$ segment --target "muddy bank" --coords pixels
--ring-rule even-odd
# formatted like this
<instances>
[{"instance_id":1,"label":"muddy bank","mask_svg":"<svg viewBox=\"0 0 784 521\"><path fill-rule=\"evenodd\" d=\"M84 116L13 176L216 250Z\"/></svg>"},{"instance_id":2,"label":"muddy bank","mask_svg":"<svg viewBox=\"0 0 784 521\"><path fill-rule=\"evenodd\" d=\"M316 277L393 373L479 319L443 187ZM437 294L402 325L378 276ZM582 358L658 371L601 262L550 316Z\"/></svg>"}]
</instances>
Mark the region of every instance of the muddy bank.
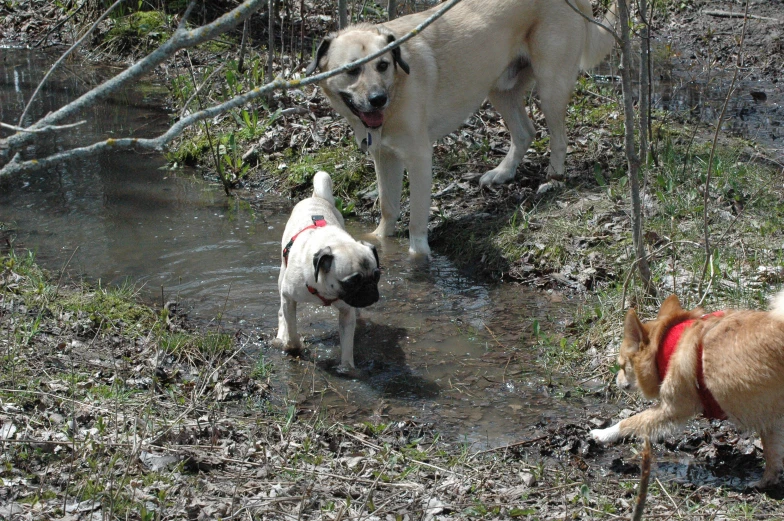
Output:
<instances>
[{"instance_id":1,"label":"muddy bank","mask_svg":"<svg viewBox=\"0 0 784 521\"><path fill-rule=\"evenodd\" d=\"M463 129L438 144L431 237L437 251L475 277L521 282L549 292L555 307L571 294L588 295L596 303L541 331L528 310L503 317L482 339L506 347L470 369L491 368L495 373L468 372L458 356L437 390L477 410L467 413L444 407L443 416L415 419L412 404L392 403L400 395L426 396L434 391L432 381L406 372L377 407L352 405L356 382L331 380L323 355L335 349L335 335L325 331L308 338L315 355L300 361L258 358L267 346L265 336L232 323L185 338L171 309L154 311L151 321L106 317L107 301L74 312L51 307L54 301L22 300L19 288L28 284L33 295L42 282L4 261L3 338L7 339L2 426L7 460L0 492L4 507L34 517L113 515L117 518L251 516L267 519L419 518L424 513L443 518L521 518L610 517L629 513L639 472L634 441L603 449L586 440L587 430L645 408L648 404L617 392L610 382L626 291L646 314L656 305L635 289L629 243L627 187L620 150L619 114L613 88L581 81L570 112L569 175L562 190L536 195L547 158L547 135L541 130L514 184L480 192L475 178L502 158L508 138L499 118L488 106ZM695 302L708 287L707 306L764 306L765 297L781 285L783 200L777 170L755 169L757 160L769 155L759 147L722 136L722 153L709 194L710 238L720 252L709 265L710 279L701 280L705 177L710 125L696 126L690 118L661 115L668 124L657 126L659 155L647 178L646 236L660 286ZM657 471L648 509L655 516L776 517L781 510L781 489L760 493L744 490L745 483L760 476L762 461L757 442L728 425L697 420L656 448ZM272 108L306 107L310 115L284 114L246 143L251 176L238 182L250 204L269 190L298 199L308 191L309 174L325 164L341 175L340 195L369 226L375 218L372 166L355 148L347 129L315 91L275 96ZM480 432L468 441L444 437L442 417L473 426L498 405L510 405L503 414L519 426L509 447L490 447ZM533 419L525 408L536 399L558 404L568 413ZM668 13L667 24L703 20L696 3ZM369 378L401 367L396 358L377 363L367 356ZM374 328L368 338L400 340L402 328ZM510 382L533 390L517 403L506 398ZM553 379L531 378L531 367L547 366ZM420 310L405 296L396 312L412 314ZM506 309L520 309L520 295L498 304ZM438 365L438 354L425 352L419 363ZM140 338L129 332L129 324L147 324ZM416 277L445 280L443 272L416 273ZM149 336L156 327L166 330L168 339ZM215 179L209 162L202 162L207 179ZM498 402L472 396L488 390ZM288 394L275 396L287 375ZM545 126L533 103L537 129ZM464 308L471 301L457 299L449 303ZM536 356L519 356L519 344ZM565 374L580 385L562 385ZM204 53L202 64L215 59L215 54ZM454 245L476 245L470 253Z\"/></svg>"}]
</instances>

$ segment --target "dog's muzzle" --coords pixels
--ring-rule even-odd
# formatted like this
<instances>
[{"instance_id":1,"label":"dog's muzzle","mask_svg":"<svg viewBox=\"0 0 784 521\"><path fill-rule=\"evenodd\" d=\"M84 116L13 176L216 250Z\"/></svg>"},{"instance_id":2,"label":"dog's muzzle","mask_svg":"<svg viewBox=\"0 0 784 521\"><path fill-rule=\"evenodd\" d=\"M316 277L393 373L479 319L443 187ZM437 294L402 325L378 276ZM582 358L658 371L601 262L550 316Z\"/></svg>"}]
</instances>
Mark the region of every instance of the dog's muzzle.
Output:
<instances>
[{"instance_id":1,"label":"dog's muzzle","mask_svg":"<svg viewBox=\"0 0 784 521\"><path fill-rule=\"evenodd\" d=\"M388 98L385 94L379 93L372 95L369 99L370 103L374 110L370 111L361 111L354 102L352 96L347 93L340 93L341 97L345 104L362 122L368 128L375 129L381 127L384 122L384 114L383 109L386 108Z\"/></svg>"},{"instance_id":2,"label":"dog's muzzle","mask_svg":"<svg viewBox=\"0 0 784 521\"><path fill-rule=\"evenodd\" d=\"M340 281L342 288L340 299L355 308L360 308L370 306L379 300L378 282L380 278L380 270L376 268L371 275L364 275L356 273Z\"/></svg>"}]
</instances>

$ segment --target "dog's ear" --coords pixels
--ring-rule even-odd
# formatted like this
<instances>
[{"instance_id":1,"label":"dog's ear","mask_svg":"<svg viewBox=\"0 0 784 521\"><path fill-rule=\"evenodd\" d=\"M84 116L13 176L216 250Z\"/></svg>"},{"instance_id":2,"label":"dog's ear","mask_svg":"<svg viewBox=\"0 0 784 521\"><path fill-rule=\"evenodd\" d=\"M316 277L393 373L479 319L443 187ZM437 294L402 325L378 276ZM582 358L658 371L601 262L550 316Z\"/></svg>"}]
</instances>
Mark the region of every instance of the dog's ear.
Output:
<instances>
[{"instance_id":1,"label":"dog's ear","mask_svg":"<svg viewBox=\"0 0 784 521\"><path fill-rule=\"evenodd\" d=\"M373 244L366 241L358 241L362 244L370 248L374 256L376 263L376 267L380 269L380 262L378 253L376 248Z\"/></svg>"},{"instance_id":2,"label":"dog's ear","mask_svg":"<svg viewBox=\"0 0 784 521\"><path fill-rule=\"evenodd\" d=\"M660 318L673 315L682 312L683 310L678 298L675 294L673 294L666 298L661 307L656 318Z\"/></svg>"},{"instance_id":3,"label":"dog's ear","mask_svg":"<svg viewBox=\"0 0 784 521\"><path fill-rule=\"evenodd\" d=\"M410 74L410 68L408 64L402 59L401 48L397 46L392 52L394 63L399 66L406 74ZM387 35L387 44L394 42L396 39L395 35L391 33Z\"/></svg>"},{"instance_id":4,"label":"dog's ear","mask_svg":"<svg viewBox=\"0 0 784 521\"><path fill-rule=\"evenodd\" d=\"M315 276L315 281L318 282L319 273L323 270L325 274L330 271L334 258L331 252L331 247L326 247L319 250L313 257L313 261Z\"/></svg>"},{"instance_id":5,"label":"dog's ear","mask_svg":"<svg viewBox=\"0 0 784 521\"><path fill-rule=\"evenodd\" d=\"M645 330L634 309L632 308L627 312L624 323L624 328L623 349L631 352L635 352L639 350L640 346L648 342L647 333Z\"/></svg>"},{"instance_id":6,"label":"dog's ear","mask_svg":"<svg viewBox=\"0 0 784 521\"><path fill-rule=\"evenodd\" d=\"M327 53L329 51L330 45L334 37L333 35L329 35L321 41L316 53L316 56L313 60L308 66L305 72L306 75L310 75L317 70L316 69L320 67L321 60Z\"/></svg>"}]
</instances>

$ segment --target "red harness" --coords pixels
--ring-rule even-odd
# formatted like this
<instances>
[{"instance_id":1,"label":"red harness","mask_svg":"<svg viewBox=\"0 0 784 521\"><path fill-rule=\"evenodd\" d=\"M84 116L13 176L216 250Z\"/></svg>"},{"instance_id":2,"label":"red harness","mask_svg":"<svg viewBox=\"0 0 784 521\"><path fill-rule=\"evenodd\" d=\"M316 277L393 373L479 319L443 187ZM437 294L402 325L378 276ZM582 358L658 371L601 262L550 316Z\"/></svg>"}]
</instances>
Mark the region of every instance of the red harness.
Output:
<instances>
[{"instance_id":1,"label":"red harness","mask_svg":"<svg viewBox=\"0 0 784 521\"><path fill-rule=\"evenodd\" d=\"M283 248L282 255L285 265L287 266L289 252L295 240L299 235L308 230L324 227L328 224L322 215L313 215L312 218L313 224L304 228L291 237L287 245ZM306 283L306 287L310 293L318 297L322 302L324 306L329 306L336 301L339 300L338 298L328 299L318 293L317 289L311 286Z\"/></svg>"},{"instance_id":2,"label":"red harness","mask_svg":"<svg viewBox=\"0 0 784 521\"><path fill-rule=\"evenodd\" d=\"M307 288L310 293L318 297L322 302L324 306L329 306L336 301L340 299L338 298L328 299L318 293L317 289L311 286L306 283Z\"/></svg>"},{"instance_id":3,"label":"red harness","mask_svg":"<svg viewBox=\"0 0 784 521\"><path fill-rule=\"evenodd\" d=\"M327 222L322 215L312 215L313 224L306 227L301 230L291 237L290 241L287 244L283 249L282 254L283 259L286 266L287 266L288 256L291 248L295 240L299 235L308 230L314 229L327 226Z\"/></svg>"},{"instance_id":4,"label":"red harness","mask_svg":"<svg viewBox=\"0 0 784 521\"><path fill-rule=\"evenodd\" d=\"M665 334L662 341L656 356L657 367L660 381L663 381L666 376L671 356L675 351L682 334L696 320L692 319L681 322L671 327ZM706 418L713 419L727 419L726 413L721 408L705 384L702 359L703 351L702 343L698 345L697 360L697 389L703 408L703 413ZM723 310L701 316L703 320L712 316L720 317L724 315Z\"/></svg>"}]
</instances>

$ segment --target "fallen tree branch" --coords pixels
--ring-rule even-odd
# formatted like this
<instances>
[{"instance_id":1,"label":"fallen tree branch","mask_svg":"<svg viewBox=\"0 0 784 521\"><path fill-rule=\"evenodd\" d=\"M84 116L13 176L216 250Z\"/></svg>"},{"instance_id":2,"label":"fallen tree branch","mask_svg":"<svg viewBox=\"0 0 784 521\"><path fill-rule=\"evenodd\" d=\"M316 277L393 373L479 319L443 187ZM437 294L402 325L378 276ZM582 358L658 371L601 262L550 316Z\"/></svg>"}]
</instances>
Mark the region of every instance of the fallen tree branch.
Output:
<instances>
[{"instance_id":1,"label":"fallen tree branch","mask_svg":"<svg viewBox=\"0 0 784 521\"><path fill-rule=\"evenodd\" d=\"M778 23L782 23L782 21L776 18L751 14L746 15L742 12L727 11L721 10L702 10L702 14L709 16L719 17L726 18L744 18L760 20L777 22Z\"/></svg>"},{"instance_id":2,"label":"fallen tree branch","mask_svg":"<svg viewBox=\"0 0 784 521\"><path fill-rule=\"evenodd\" d=\"M13 156L30 142L35 130L50 127L107 97L112 93L147 74L178 51L213 39L246 19L261 6L263 0L246 0L241 5L210 23L193 30L187 30L182 22L170 39L163 43L160 47L132 66L61 108L47 115L26 129L4 139L0 139L0 161ZM0 178L5 174L5 167L0 172ZM21 164L13 160L12 163Z\"/></svg>"},{"instance_id":3,"label":"fallen tree branch","mask_svg":"<svg viewBox=\"0 0 784 521\"><path fill-rule=\"evenodd\" d=\"M431 16L409 32L378 51L341 67L305 78L298 78L287 80L279 77L267 84L235 97L225 102L193 113L177 121L164 133L154 138L113 138L36 159L21 160L19 153L13 155L13 159L0 170L0 178L18 173L43 169L53 166L67 159L88 157L109 150L124 149L158 151L178 136L188 127L200 121L214 117L227 111L244 105L275 90L286 90L316 83L345 72L385 54L398 47L421 32L461 0L450 0ZM0 140L0 157L18 149L20 141L28 141L34 130L45 121L51 121L53 115L61 112L79 102L79 108L86 106L88 95L93 103L99 95L91 91L57 112L50 115L23 131L4 140ZM166 46L171 53L187 46L184 42L201 43L202 37L191 33L204 30L209 26L204 26L198 30L182 33L178 30L173 37L160 48L143 60L132 67L136 67ZM220 18L222 19L229 15L238 17L237 23L242 20L243 13L235 13L238 8ZM249 0L242 5L251 5L255 7L264 0ZM128 69L116 77L108 81L97 89L103 88L130 70ZM101 92L99 96L104 97L109 92ZM9 150L3 150L4 144ZM69 114L76 109L69 109Z\"/></svg>"}]
</instances>

